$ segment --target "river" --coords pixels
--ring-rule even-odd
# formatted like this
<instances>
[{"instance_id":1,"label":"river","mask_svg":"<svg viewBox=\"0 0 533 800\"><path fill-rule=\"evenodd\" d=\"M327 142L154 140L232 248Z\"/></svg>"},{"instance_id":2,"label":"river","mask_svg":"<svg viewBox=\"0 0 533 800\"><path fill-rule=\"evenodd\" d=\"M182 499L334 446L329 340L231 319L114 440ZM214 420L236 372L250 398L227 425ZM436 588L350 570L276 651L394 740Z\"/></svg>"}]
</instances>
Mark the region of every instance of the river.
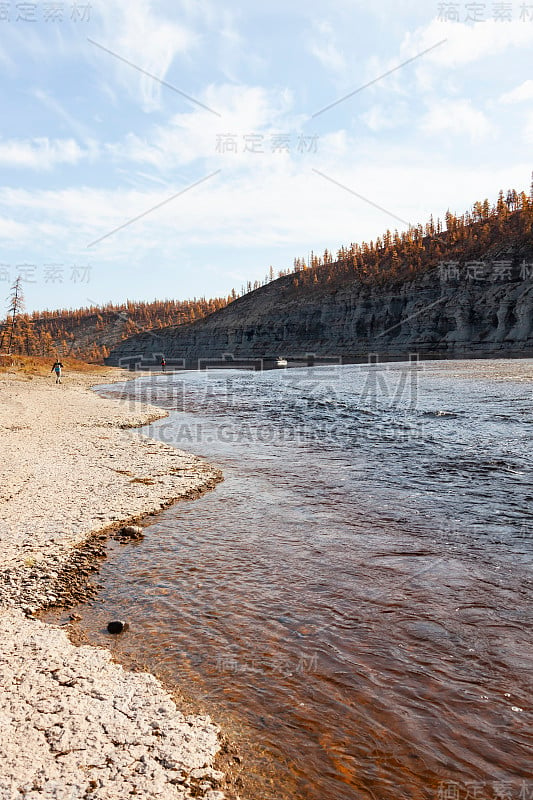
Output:
<instances>
[{"instance_id":1,"label":"river","mask_svg":"<svg viewBox=\"0 0 533 800\"><path fill-rule=\"evenodd\" d=\"M533 799L531 682L533 675L532 550L532 384L522 380L482 375L467 362L413 364L318 367L261 372L221 370L160 375L99 389L105 396L147 400L168 408L170 416L142 430L150 436L204 456L222 468L226 480L198 501L180 503L161 513L138 545L114 546L98 577L103 587L94 606L82 608L82 626L92 642L110 644L103 630L111 612L130 621L130 630L112 643L120 660L136 659L182 689L197 707L208 710L243 750L248 774L242 797L269 800L378 800L497 798Z\"/></svg>"}]
</instances>

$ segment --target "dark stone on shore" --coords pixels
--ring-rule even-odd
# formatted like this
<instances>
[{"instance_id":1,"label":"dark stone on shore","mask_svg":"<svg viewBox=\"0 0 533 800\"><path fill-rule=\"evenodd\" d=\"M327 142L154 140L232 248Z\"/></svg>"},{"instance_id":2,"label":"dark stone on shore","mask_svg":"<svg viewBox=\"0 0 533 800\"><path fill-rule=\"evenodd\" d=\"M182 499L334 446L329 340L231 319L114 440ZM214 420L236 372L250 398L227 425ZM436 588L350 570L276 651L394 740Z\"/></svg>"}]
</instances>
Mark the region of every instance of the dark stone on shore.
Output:
<instances>
[{"instance_id":1,"label":"dark stone on shore","mask_svg":"<svg viewBox=\"0 0 533 800\"><path fill-rule=\"evenodd\" d=\"M117 634L121 633L128 628L128 624L125 622L116 620L114 621L110 621L107 626L107 631L111 634Z\"/></svg>"},{"instance_id":2,"label":"dark stone on shore","mask_svg":"<svg viewBox=\"0 0 533 800\"><path fill-rule=\"evenodd\" d=\"M143 540L144 536L142 527L134 525L126 526L119 530L115 537L119 541L138 541Z\"/></svg>"}]
</instances>

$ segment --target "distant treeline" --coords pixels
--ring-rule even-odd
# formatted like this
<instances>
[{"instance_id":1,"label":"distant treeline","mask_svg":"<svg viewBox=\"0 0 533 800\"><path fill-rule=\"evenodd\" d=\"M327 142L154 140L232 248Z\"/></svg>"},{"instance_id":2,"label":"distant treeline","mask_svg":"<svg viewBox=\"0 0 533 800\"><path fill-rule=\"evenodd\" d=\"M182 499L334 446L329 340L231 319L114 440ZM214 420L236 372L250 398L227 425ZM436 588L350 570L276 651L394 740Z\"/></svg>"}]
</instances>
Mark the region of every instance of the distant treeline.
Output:
<instances>
[{"instance_id":1,"label":"distant treeline","mask_svg":"<svg viewBox=\"0 0 533 800\"><path fill-rule=\"evenodd\" d=\"M123 304L108 303L104 306L92 306L74 310L66 309L18 314L13 333L11 351L23 355L71 355L93 363L103 363L111 348L138 331L187 323L203 317L227 305L231 298L208 299L202 298L189 301L164 300L147 303L127 301ZM0 333L0 352L4 351L9 340L11 321L7 319Z\"/></svg>"}]
</instances>

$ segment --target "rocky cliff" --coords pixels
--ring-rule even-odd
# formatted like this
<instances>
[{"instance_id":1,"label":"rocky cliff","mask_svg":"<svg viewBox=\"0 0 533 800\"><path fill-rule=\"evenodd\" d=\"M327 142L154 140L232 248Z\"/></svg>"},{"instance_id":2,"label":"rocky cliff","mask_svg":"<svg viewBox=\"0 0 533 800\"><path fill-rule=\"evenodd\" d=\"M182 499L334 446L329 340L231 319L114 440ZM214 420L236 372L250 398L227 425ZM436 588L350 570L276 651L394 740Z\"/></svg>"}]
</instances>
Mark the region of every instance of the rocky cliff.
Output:
<instances>
[{"instance_id":1,"label":"rocky cliff","mask_svg":"<svg viewBox=\"0 0 533 800\"><path fill-rule=\"evenodd\" d=\"M337 357L346 362L367 359L369 354L378 354L381 359L407 359L410 353L418 353L423 357L460 357L533 356L533 242L521 243L520 247L498 246L474 262L450 265L443 262L415 277L381 278L379 284L344 275L341 279L302 284L301 274L287 275L240 298L223 309L194 323L138 334L123 342L113 350L107 363L112 365L157 366L163 354L169 365L195 367L200 359L220 359L230 355L237 359L274 359L279 356L297 360L313 354L319 357Z\"/></svg>"}]
</instances>

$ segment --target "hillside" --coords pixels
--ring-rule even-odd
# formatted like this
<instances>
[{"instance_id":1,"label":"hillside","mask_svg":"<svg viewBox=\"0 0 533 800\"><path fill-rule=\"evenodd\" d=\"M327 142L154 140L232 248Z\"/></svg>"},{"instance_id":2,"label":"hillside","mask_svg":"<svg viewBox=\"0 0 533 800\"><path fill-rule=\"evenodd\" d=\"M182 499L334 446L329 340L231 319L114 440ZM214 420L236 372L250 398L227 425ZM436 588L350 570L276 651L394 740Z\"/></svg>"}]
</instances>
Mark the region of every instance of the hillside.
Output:
<instances>
[{"instance_id":1,"label":"hillside","mask_svg":"<svg viewBox=\"0 0 533 800\"><path fill-rule=\"evenodd\" d=\"M28 356L49 356L58 354L63 358L70 356L94 363L102 363L112 349L123 340L142 330L162 328L171 325L184 324L203 317L221 308L229 302L232 298L217 298L210 300L201 299L181 302L172 300L138 303L128 302L118 305L109 304L103 307L94 306L75 310L63 310L39 312L17 315L11 349L13 353ZM0 326L0 353L6 349L10 333L10 325L5 321Z\"/></svg>"},{"instance_id":2,"label":"hillside","mask_svg":"<svg viewBox=\"0 0 533 800\"><path fill-rule=\"evenodd\" d=\"M239 298L207 318L187 324L134 335L113 349L106 363L117 365L157 365L162 355L174 366L195 366L199 359L219 359L229 354L236 358L273 359L280 355L298 360L309 354L353 360L365 359L372 352L384 358L407 358L410 352L437 357L480 356L532 356L533 348L533 198L513 191L501 196L493 207L486 200L459 218L447 213L445 231L439 219L401 234L388 232L375 242L340 249L334 262L327 252L322 259L313 256L309 265L297 259L294 271Z\"/></svg>"}]
</instances>

